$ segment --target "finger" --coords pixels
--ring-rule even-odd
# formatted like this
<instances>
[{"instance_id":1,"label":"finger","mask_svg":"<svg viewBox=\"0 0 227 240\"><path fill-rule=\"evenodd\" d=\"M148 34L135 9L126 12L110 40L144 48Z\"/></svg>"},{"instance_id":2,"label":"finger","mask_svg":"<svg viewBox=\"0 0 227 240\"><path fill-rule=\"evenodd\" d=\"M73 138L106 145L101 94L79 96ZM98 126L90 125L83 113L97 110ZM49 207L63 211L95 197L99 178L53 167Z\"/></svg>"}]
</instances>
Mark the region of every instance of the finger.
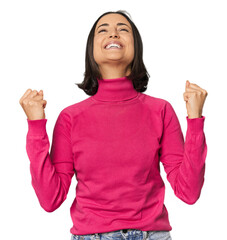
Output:
<instances>
[{"instance_id":1,"label":"finger","mask_svg":"<svg viewBox=\"0 0 227 240\"><path fill-rule=\"evenodd\" d=\"M43 100L43 95L41 94L39 94L35 96L32 98L35 100Z\"/></svg>"},{"instance_id":2,"label":"finger","mask_svg":"<svg viewBox=\"0 0 227 240\"><path fill-rule=\"evenodd\" d=\"M195 91L193 92L184 92L183 95L184 100L187 99L188 100L189 99L194 95L195 95L196 92Z\"/></svg>"},{"instance_id":3,"label":"finger","mask_svg":"<svg viewBox=\"0 0 227 240\"><path fill-rule=\"evenodd\" d=\"M187 80L186 79L185 90L186 91L189 86L190 82Z\"/></svg>"},{"instance_id":4,"label":"finger","mask_svg":"<svg viewBox=\"0 0 227 240\"><path fill-rule=\"evenodd\" d=\"M31 93L26 97L31 98L35 97L38 93L38 91L36 90L31 91L33 92L29 92Z\"/></svg>"},{"instance_id":5,"label":"finger","mask_svg":"<svg viewBox=\"0 0 227 240\"><path fill-rule=\"evenodd\" d=\"M23 96L22 96L19 101L20 103L33 91L31 89L27 89Z\"/></svg>"},{"instance_id":6,"label":"finger","mask_svg":"<svg viewBox=\"0 0 227 240\"><path fill-rule=\"evenodd\" d=\"M189 89L193 90L191 89L197 90L201 92L206 95L207 95L207 91L206 90L201 88L196 84L194 84L190 83L188 87L185 88L186 93L188 89Z\"/></svg>"},{"instance_id":7,"label":"finger","mask_svg":"<svg viewBox=\"0 0 227 240\"><path fill-rule=\"evenodd\" d=\"M183 95L184 101L188 101L189 97L189 95L185 92Z\"/></svg>"},{"instance_id":8,"label":"finger","mask_svg":"<svg viewBox=\"0 0 227 240\"><path fill-rule=\"evenodd\" d=\"M189 86L190 87L194 89L200 90L204 90L196 84L192 83L190 83Z\"/></svg>"},{"instance_id":9,"label":"finger","mask_svg":"<svg viewBox=\"0 0 227 240\"><path fill-rule=\"evenodd\" d=\"M203 92L200 90L194 89L190 87L188 88L187 88L185 92L192 92L190 93L195 92Z\"/></svg>"},{"instance_id":10,"label":"finger","mask_svg":"<svg viewBox=\"0 0 227 240\"><path fill-rule=\"evenodd\" d=\"M43 90L40 90L39 93L41 95L43 95Z\"/></svg>"},{"instance_id":11,"label":"finger","mask_svg":"<svg viewBox=\"0 0 227 240\"><path fill-rule=\"evenodd\" d=\"M202 94L206 96L208 95L207 91L204 89L200 89L202 88L198 89L200 90L196 89L190 87L188 88L187 88L185 92L192 92L190 93L195 92L196 92L200 94Z\"/></svg>"},{"instance_id":12,"label":"finger","mask_svg":"<svg viewBox=\"0 0 227 240\"><path fill-rule=\"evenodd\" d=\"M47 102L46 100L42 100L41 103L45 109Z\"/></svg>"},{"instance_id":13,"label":"finger","mask_svg":"<svg viewBox=\"0 0 227 240\"><path fill-rule=\"evenodd\" d=\"M192 85L192 87L190 84L190 88L193 89L197 90L201 92L205 95L207 95L207 91L205 89L201 88L197 85L196 86Z\"/></svg>"},{"instance_id":14,"label":"finger","mask_svg":"<svg viewBox=\"0 0 227 240\"><path fill-rule=\"evenodd\" d=\"M43 90L41 90L39 91L37 96L41 97L42 99L43 97ZM35 95L35 97L36 97L36 96Z\"/></svg>"}]
</instances>

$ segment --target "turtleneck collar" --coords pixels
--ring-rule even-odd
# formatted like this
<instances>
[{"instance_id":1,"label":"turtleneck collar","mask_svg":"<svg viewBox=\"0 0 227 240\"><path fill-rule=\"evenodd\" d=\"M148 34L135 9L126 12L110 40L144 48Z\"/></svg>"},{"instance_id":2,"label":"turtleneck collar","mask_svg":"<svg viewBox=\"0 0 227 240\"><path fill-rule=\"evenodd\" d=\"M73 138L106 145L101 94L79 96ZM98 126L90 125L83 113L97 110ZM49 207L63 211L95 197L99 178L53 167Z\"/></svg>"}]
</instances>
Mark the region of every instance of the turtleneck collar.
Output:
<instances>
[{"instance_id":1,"label":"turtleneck collar","mask_svg":"<svg viewBox=\"0 0 227 240\"><path fill-rule=\"evenodd\" d=\"M131 99L136 97L139 93L134 89L133 84L131 80L125 76L125 77L110 79L97 79L98 81L98 89L95 95L93 95L93 98L97 100L104 101L122 101Z\"/></svg>"}]
</instances>

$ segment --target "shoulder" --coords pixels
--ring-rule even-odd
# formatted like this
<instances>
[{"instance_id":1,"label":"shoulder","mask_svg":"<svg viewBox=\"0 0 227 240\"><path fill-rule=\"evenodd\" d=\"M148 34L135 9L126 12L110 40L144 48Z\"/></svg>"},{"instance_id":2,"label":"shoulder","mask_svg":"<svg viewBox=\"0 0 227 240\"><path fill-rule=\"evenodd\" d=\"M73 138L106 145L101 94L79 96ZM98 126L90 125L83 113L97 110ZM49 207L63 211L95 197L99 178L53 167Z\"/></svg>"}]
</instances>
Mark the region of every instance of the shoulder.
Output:
<instances>
[{"instance_id":1,"label":"shoulder","mask_svg":"<svg viewBox=\"0 0 227 240\"><path fill-rule=\"evenodd\" d=\"M81 101L67 106L60 111L59 116L60 117L62 117L66 119L74 118L75 117L88 108L92 103L91 97L89 97Z\"/></svg>"},{"instance_id":2,"label":"shoulder","mask_svg":"<svg viewBox=\"0 0 227 240\"><path fill-rule=\"evenodd\" d=\"M172 108L172 107L171 103L167 100L162 98L151 96L147 94L143 93L141 93L141 95L140 100L145 104L153 108L157 109L161 111L162 109L162 111L166 109L167 108Z\"/></svg>"}]
</instances>

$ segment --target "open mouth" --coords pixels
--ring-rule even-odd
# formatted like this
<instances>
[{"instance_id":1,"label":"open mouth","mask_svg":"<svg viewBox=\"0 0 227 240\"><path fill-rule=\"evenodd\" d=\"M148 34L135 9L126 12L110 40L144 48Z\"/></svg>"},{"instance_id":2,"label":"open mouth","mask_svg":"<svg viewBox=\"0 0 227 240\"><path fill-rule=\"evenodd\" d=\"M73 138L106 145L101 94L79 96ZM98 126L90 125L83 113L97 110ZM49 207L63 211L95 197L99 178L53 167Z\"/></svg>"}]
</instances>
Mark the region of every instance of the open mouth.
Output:
<instances>
[{"instance_id":1,"label":"open mouth","mask_svg":"<svg viewBox=\"0 0 227 240\"><path fill-rule=\"evenodd\" d=\"M124 47L120 44L115 43L111 43L107 45L106 44L105 49L109 50L110 49L121 49Z\"/></svg>"}]
</instances>

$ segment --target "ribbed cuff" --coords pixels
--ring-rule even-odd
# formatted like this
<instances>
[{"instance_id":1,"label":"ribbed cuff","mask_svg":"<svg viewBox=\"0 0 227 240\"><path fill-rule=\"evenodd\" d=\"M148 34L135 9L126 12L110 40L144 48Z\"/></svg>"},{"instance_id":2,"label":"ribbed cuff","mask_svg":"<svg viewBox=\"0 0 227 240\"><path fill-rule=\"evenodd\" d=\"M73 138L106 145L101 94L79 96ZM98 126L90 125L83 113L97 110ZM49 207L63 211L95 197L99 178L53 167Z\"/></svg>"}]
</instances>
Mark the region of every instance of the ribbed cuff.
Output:
<instances>
[{"instance_id":1,"label":"ribbed cuff","mask_svg":"<svg viewBox=\"0 0 227 240\"><path fill-rule=\"evenodd\" d=\"M201 116L201 118L195 118L189 119L187 115L186 117L187 121L187 130L191 131L190 132L195 134L203 131L204 127L205 116Z\"/></svg>"},{"instance_id":2,"label":"ribbed cuff","mask_svg":"<svg viewBox=\"0 0 227 240\"><path fill-rule=\"evenodd\" d=\"M28 134L31 135L42 135L46 134L46 125L47 119L45 119L31 120L27 119L28 125Z\"/></svg>"}]
</instances>

